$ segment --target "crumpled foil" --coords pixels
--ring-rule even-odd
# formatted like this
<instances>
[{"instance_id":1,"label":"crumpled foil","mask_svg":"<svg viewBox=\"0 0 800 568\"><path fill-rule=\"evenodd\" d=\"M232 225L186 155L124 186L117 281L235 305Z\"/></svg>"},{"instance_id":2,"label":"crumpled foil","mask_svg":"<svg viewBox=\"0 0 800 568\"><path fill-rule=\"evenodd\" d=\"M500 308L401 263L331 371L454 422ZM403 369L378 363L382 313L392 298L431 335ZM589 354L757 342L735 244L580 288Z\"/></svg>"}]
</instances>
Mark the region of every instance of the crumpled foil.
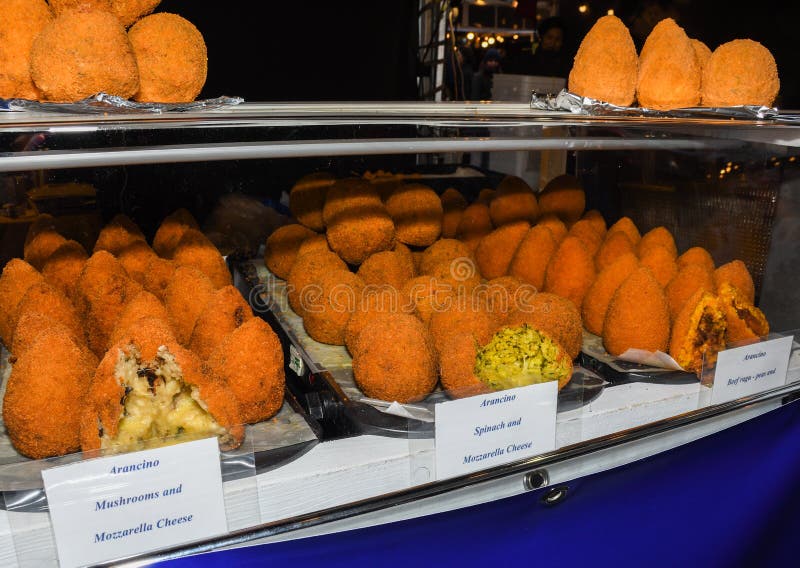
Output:
<instances>
[{"instance_id":1,"label":"crumpled foil","mask_svg":"<svg viewBox=\"0 0 800 568\"><path fill-rule=\"evenodd\" d=\"M211 110L224 107L237 105L245 101L241 98L224 96L211 99L200 100L184 103L149 103L137 102L104 93L100 93L74 103L62 103L42 102L25 99L0 99L0 111L28 111L73 114L119 114L185 112Z\"/></svg>"},{"instance_id":2,"label":"crumpled foil","mask_svg":"<svg viewBox=\"0 0 800 568\"><path fill-rule=\"evenodd\" d=\"M587 97L581 96L564 89L556 95L532 93L531 108L539 110L562 111L568 111L574 114L600 116L664 117L683 118L712 118L757 120L800 121L800 115L780 114L778 109L764 106L704 107L696 107L676 109L666 111L637 107L622 107Z\"/></svg>"}]
</instances>

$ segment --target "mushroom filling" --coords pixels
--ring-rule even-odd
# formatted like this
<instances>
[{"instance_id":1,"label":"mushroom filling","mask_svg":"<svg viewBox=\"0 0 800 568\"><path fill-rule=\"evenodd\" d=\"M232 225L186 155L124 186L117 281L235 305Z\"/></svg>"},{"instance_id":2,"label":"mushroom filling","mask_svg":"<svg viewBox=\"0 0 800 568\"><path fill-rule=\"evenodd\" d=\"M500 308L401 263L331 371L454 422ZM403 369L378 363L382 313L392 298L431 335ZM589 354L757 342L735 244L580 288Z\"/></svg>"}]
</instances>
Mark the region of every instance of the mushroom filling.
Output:
<instances>
[{"instance_id":1,"label":"mushroom filling","mask_svg":"<svg viewBox=\"0 0 800 568\"><path fill-rule=\"evenodd\" d=\"M158 447L217 435L224 446L230 436L226 430L216 422L201 399L197 387L184 383L182 372L174 357L166 348L162 347L153 361L142 361L137 353L121 354L115 369L116 378L126 389L120 402L123 407L116 436L111 438L101 433L101 447L129 451Z\"/></svg>"}]
</instances>

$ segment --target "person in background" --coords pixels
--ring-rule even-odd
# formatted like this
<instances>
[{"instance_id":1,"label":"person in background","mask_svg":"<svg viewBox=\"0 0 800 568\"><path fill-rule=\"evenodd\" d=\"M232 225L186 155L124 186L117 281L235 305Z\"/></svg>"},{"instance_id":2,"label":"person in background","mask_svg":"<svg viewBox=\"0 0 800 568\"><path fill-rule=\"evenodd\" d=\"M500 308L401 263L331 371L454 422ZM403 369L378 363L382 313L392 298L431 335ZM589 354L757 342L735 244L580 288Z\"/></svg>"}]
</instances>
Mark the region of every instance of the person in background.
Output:
<instances>
[{"instance_id":1,"label":"person in background","mask_svg":"<svg viewBox=\"0 0 800 568\"><path fill-rule=\"evenodd\" d=\"M622 2L619 11L619 16L628 27L638 53L652 29L663 19L669 17L675 19L680 24L677 6L673 0L631 0Z\"/></svg>"},{"instance_id":2,"label":"person in background","mask_svg":"<svg viewBox=\"0 0 800 568\"><path fill-rule=\"evenodd\" d=\"M551 17L543 20L538 29L539 43L532 56L526 63L523 73L529 75L557 77L567 78L572 65L571 58L564 47L565 27L563 20L558 17Z\"/></svg>"},{"instance_id":3,"label":"person in background","mask_svg":"<svg viewBox=\"0 0 800 568\"><path fill-rule=\"evenodd\" d=\"M446 100L469 100L470 98L473 77L474 73L471 59L470 48L449 47L446 52L445 59L444 77L445 95Z\"/></svg>"},{"instance_id":4,"label":"person in background","mask_svg":"<svg viewBox=\"0 0 800 568\"><path fill-rule=\"evenodd\" d=\"M495 48L489 48L484 55L480 64L472 79L471 99L476 100L488 100L492 98L492 94L493 74L502 72L501 61L501 53Z\"/></svg>"}]
</instances>

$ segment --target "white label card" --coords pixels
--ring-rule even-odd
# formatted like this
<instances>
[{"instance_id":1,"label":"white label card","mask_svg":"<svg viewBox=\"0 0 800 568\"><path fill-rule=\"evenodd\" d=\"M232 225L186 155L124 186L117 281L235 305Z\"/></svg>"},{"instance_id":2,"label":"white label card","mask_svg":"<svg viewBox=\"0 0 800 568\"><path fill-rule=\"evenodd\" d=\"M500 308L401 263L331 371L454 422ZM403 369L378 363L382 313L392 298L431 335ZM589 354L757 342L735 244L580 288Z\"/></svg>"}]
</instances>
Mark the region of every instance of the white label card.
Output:
<instances>
[{"instance_id":1,"label":"white label card","mask_svg":"<svg viewBox=\"0 0 800 568\"><path fill-rule=\"evenodd\" d=\"M435 410L436 478L441 479L465 474L555 450L556 418L558 388L556 380L544 383L436 404Z\"/></svg>"},{"instance_id":2,"label":"white label card","mask_svg":"<svg viewBox=\"0 0 800 568\"><path fill-rule=\"evenodd\" d=\"M64 567L86 565L159 549L198 539L225 534L227 529L217 438L209 438L160 448L94 459L42 471L60 564Z\"/></svg>"},{"instance_id":3,"label":"white label card","mask_svg":"<svg viewBox=\"0 0 800 568\"><path fill-rule=\"evenodd\" d=\"M789 359L793 338L789 336L781 338L760 342L719 352L715 372L711 398L711 404L719 404L768 390L785 384Z\"/></svg>"}]
</instances>

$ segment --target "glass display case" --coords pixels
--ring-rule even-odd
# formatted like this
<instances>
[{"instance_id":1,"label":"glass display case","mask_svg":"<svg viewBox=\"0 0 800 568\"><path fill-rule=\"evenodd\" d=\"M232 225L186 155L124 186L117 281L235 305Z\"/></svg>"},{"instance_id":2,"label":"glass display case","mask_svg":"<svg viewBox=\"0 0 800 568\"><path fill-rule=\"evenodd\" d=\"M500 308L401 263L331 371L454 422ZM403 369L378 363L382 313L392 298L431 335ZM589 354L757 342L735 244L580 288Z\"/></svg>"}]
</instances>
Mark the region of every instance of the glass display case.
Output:
<instances>
[{"instance_id":1,"label":"glass display case","mask_svg":"<svg viewBox=\"0 0 800 568\"><path fill-rule=\"evenodd\" d=\"M86 263L102 248L120 258L122 249L97 245L106 228L130 221L158 260L129 275L162 302L182 263L153 244L166 220L182 210L223 258L227 281L277 339L273 344L232 338L227 345L257 366L267 356L279 361L282 396L268 418L224 423L226 436L241 428L235 449L220 435L220 468L225 530L128 549L113 543L96 562L127 558L150 560L395 520L479 503L551 486L656 454L791 403L800 387L800 362L795 335L800 323L800 292L793 281L800 265L795 239L800 201L800 129L779 119L764 121L586 116L530 110L529 105L495 103L243 104L205 111L141 113L118 109L90 113L0 112L0 267L23 258L52 285L83 283ZM485 299L501 289L496 280L516 273L515 302L548 295L568 298L581 321L574 353L553 329L522 317L513 325L498 315L486 337L459 344L449 339L475 322L422 315L418 297L408 314L416 324L377 319L363 327L361 361L343 335L364 287L362 265L371 254L399 250L408 252L409 276L445 279ZM40 439L27 440L24 419L0 439L2 565L54 565L67 545L53 525L42 472L99 458L84 438L81 451L40 450ZM367 199L351 213L354 228L344 245L335 242L329 213L323 248L347 262L313 273L307 288L317 294L348 281L346 310L328 308L329 321L339 321L335 340L309 327L315 311L292 304L293 279L270 265L269 237L298 220L297 192L310 179L330 188L317 206L320 216L327 202ZM641 236L668 234L674 249L667 259L652 260L630 237L627 251L636 265L616 281L593 333L587 329L587 295L611 262L599 263L605 244L622 219ZM29 344L58 359L43 341L13 333L23 347L4 344L1 366L6 405L40 404L36 412L85 423L92 395L83 390L73 404L34 391L51 388L46 376L24 379L35 403L5 390L18 366L46 375L51 368L21 349ZM499 373L486 348L505 329L533 333L548 363L564 365L559 379L476 381L479 359ZM531 245L530 260L520 257L521 242L541 223L556 181L568 178L581 198L577 213L554 209L566 236L555 237L539 283L523 279L545 245ZM224 323L211 316L190 327L177 350L196 351L200 374L214 375L212 351L222 343ZM424 212L385 208L409 186L423 192L409 201L412 210L434 193L438 228L428 241L399 235L402 223L426 223ZM703 248L711 260L707 288L691 282L678 307L670 305L689 250ZM64 292L81 319L80 340L90 344L97 322L112 317L111 335L124 306L103 307ZM447 273L423 269L426 250L443 239L468 244L467 253L447 257ZM486 213L482 234L459 229L443 235L442 217L455 210L461 219L472 206ZM725 303L721 267L735 265L750 277L752 291ZM666 334L658 349L631 339L620 351L605 330L615 309L629 337ZM67 240L85 252L71 274L44 269L51 255ZM357 250L373 233L376 218L389 220L393 237L359 257ZM464 382L445 382L448 365L472 348ZM106 337L84 377L96 381L113 346ZM426 372L431 384L407 397L393 388ZM181 293L183 311L199 313L202 291L188 286ZM30 245L41 230L61 239L37 251ZM589 277L564 243L568 237L588 260ZM500 196L526 195L507 206L508 221L499 221ZM210 348L192 336L206 329L219 334ZM579 232L591 219L601 227L587 243ZM561 285L550 260L563 249ZM629 300L618 291L633 273L646 275L628 286ZM454 210L441 200L448 192L461 198ZM222 424L213 403L195 402ZM744 335L732 336L734 320L747 328ZM185 442L186 424L169 431ZM537 210L517 217L532 197ZM551 325L565 327L568 316L558 314ZM641 292L653 283L658 301ZM528 189L508 191L509 178ZM91 509L99 502L89 494L82 497ZM166 323L176 325L179 312L170 312ZM522 305L503 306L503 318ZM69 357L51 365L77 366ZM423 339L407 340L406 326ZM287 253L295 264L299 243ZM20 412L6 407L3 418Z\"/></svg>"}]
</instances>

